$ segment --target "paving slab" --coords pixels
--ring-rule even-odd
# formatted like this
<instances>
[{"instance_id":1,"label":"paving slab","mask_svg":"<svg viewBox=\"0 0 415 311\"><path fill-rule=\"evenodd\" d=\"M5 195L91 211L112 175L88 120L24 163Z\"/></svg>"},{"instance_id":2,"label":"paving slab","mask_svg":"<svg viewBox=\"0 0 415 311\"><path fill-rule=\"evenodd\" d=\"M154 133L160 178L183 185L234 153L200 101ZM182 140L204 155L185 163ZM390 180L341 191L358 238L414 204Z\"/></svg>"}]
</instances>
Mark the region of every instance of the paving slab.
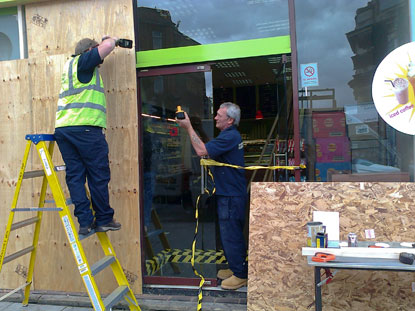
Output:
<instances>
[{"instance_id":1,"label":"paving slab","mask_svg":"<svg viewBox=\"0 0 415 311\"><path fill-rule=\"evenodd\" d=\"M0 311L89 311L93 311L89 298L85 296L66 294L33 293L30 297L28 307L23 307L21 303L22 299L21 295L13 295L7 298L7 301L0 302ZM196 295L187 296L183 295L169 295L144 294L135 296L142 311L194 311L197 307L197 299ZM221 296L217 297L204 295L202 307L204 311L247 311L246 300L246 296L226 297ZM126 302L122 301L115 306L114 310L129 310Z\"/></svg>"},{"instance_id":2,"label":"paving slab","mask_svg":"<svg viewBox=\"0 0 415 311\"><path fill-rule=\"evenodd\" d=\"M66 308L65 306L47 305L31 304L33 305L24 306L20 303L12 303L1 309L1 305L2 306L0 303L0 310L9 311L62 311Z\"/></svg>"},{"instance_id":3,"label":"paving slab","mask_svg":"<svg viewBox=\"0 0 415 311\"><path fill-rule=\"evenodd\" d=\"M64 311L94 311L93 308L89 308L77 307L67 307L62 310ZM44 311L48 311L50 310L46 310Z\"/></svg>"},{"instance_id":4,"label":"paving slab","mask_svg":"<svg viewBox=\"0 0 415 311\"><path fill-rule=\"evenodd\" d=\"M0 302L0 311L8 310L6 309L11 305L13 304L10 302Z\"/></svg>"}]
</instances>

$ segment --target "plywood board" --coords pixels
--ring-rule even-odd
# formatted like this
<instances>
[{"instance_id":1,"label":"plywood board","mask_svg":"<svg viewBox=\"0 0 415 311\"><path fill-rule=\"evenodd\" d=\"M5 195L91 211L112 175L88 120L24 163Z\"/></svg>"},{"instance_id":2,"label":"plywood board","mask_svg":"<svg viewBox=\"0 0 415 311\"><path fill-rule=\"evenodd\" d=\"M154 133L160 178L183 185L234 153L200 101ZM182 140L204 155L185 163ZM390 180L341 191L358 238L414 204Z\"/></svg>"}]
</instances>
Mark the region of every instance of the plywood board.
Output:
<instances>
[{"instance_id":1,"label":"plywood board","mask_svg":"<svg viewBox=\"0 0 415 311\"><path fill-rule=\"evenodd\" d=\"M134 39L133 9L132 1L88 0L86 1L50 1L25 5L29 59L0 62L0 198L2 206L0 210L0 239L3 235L25 146L24 136L29 133L53 133L56 107L60 88L60 81L63 65L73 52L76 42L85 37L91 37L99 40L105 34ZM134 49L129 50L117 48L106 59L100 70L103 76L107 101L107 118L108 128L106 134L110 152L111 179L110 186L110 203L115 211L115 218L122 223L122 230L109 235L121 263L127 272L134 292L141 293L141 270L138 175L138 126L135 58ZM46 214L43 221L34 276L34 290L85 292L75 264L58 214ZM0 288L14 288L24 280L22 276L28 265L28 258L24 257L5 266L0 275ZM40 189L40 180L25 181L19 201L24 207L37 205ZM103 256L101 248L96 237L92 237L83 244L91 264ZM33 228L29 227L19 232L17 240L9 244L8 253L23 245L31 242ZM116 287L111 273L105 272L98 277L100 291L105 294L110 292ZM41 165L37 156L31 156L27 169L40 169ZM64 164L56 146L54 158L54 164ZM63 173L60 180L68 197ZM30 217L22 214L22 219Z\"/></svg>"},{"instance_id":2,"label":"plywood board","mask_svg":"<svg viewBox=\"0 0 415 311\"><path fill-rule=\"evenodd\" d=\"M345 240L349 232L356 232L360 241L365 240L364 229L374 229L377 241L390 241L403 242L414 241L415 233L414 217L415 185L411 183L331 183L253 183L251 193L249 249L248 311L273 310L314 310L314 269L307 265L306 259L300 252L306 244L306 223L312 220L313 211L334 211L340 213L340 239ZM332 282L322 288L324 310L411 310L415 308L415 296L412 290L413 274L401 272L377 272L342 270L336 274Z\"/></svg>"}]
</instances>

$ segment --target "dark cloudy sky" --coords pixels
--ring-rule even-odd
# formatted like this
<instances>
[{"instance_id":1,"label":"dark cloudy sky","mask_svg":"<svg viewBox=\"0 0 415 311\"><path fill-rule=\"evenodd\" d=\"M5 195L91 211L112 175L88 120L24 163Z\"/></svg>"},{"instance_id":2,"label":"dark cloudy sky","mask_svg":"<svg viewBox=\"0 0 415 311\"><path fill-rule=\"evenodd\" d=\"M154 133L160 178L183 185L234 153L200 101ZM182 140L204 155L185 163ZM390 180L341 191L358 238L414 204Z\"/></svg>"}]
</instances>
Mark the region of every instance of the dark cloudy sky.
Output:
<instances>
[{"instance_id":1,"label":"dark cloudy sky","mask_svg":"<svg viewBox=\"0 0 415 311\"><path fill-rule=\"evenodd\" d=\"M355 104L352 90L347 84L352 78L353 72L353 64L351 58L353 54L345 34L355 29L355 21L356 9L367 6L368 0L296 0L296 7L298 58L299 64L306 63L317 63L319 75L319 88L334 88L336 92L337 105L341 106Z\"/></svg>"}]
</instances>

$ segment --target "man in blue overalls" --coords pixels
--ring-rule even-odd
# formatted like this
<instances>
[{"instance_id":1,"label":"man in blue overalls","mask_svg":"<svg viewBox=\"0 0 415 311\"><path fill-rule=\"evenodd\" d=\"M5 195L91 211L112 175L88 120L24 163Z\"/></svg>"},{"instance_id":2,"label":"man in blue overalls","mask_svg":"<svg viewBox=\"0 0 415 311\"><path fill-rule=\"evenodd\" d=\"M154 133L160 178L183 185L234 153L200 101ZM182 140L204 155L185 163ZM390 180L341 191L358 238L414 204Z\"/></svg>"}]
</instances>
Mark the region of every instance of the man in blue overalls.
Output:
<instances>
[{"instance_id":1,"label":"man in blue overalls","mask_svg":"<svg viewBox=\"0 0 415 311\"><path fill-rule=\"evenodd\" d=\"M229 265L229 269L218 270L218 278L223 280L221 286L223 289L237 289L247 285L247 266L246 257L247 253L243 230L245 222L245 208L247 198L245 172L244 170L223 166L214 166L212 169L215 183L217 202L217 208L221 240L226 258ZM228 102L220 105L215 118L216 126L221 132L216 138L204 144L193 128L186 112L184 120L175 120L182 128L186 129L190 137L192 146L199 157L209 156L210 158L219 162L240 166L244 167L244 158L243 143L239 132L236 127L239 123L240 119L240 109L238 105Z\"/></svg>"},{"instance_id":2,"label":"man in blue overalls","mask_svg":"<svg viewBox=\"0 0 415 311\"><path fill-rule=\"evenodd\" d=\"M118 38L105 36L100 44L89 38L82 39L77 43L73 57L66 62L61 79L61 88L56 115L55 130L55 137L66 166L66 182L75 208L74 213L80 225L79 235L87 235L93 228L97 232L120 230L121 225L113 219L114 210L110 207L108 185L110 178L110 171L108 155L109 151L104 132L106 125L106 101L103 81L97 69L116 46ZM85 185L87 179L91 197L91 202L87 197ZM94 216L90 208L91 203L96 215Z\"/></svg>"}]
</instances>

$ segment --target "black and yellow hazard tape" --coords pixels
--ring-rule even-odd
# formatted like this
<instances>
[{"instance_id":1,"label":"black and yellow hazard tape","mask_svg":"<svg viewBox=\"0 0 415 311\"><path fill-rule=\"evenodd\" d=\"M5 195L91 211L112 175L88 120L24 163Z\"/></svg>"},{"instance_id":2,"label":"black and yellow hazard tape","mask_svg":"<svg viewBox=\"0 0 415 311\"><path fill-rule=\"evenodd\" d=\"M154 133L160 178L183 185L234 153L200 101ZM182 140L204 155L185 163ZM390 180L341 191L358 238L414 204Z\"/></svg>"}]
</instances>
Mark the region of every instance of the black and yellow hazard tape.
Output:
<instances>
[{"instance_id":1,"label":"black and yellow hazard tape","mask_svg":"<svg viewBox=\"0 0 415 311\"><path fill-rule=\"evenodd\" d=\"M302 169L306 168L306 166L302 164L293 166L241 166L224 163L218 162L214 160L201 158L200 162L201 166L206 166L204 167L211 166L225 166L235 168L237 169L254 170L266 169L271 170L277 170L281 169L290 170Z\"/></svg>"},{"instance_id":2,"label":"black and yellow hazard tape","mask_svg":"<svg viewBox=\"0 0 415 311\"><path fill-rule=\"evenodd\" d=\"M192 251L191 249L167 249L160 252L152 258L146 261L146 267L147 275L149 276L153 275L162 268L165 264L172 263L191 263ZM226 257L225 258L223 251L209 250L202 250L198 249L195 251L195 255L194 262L200 264L227 264Z\"/></svg>"},{"instance_id":3,"label":"black and yellow hazard tape","mask_svg":"<svg viewBox=\"0 0 415 311\"><path fill-rule=\"evenodd\" d=\"M196 223L194 236L192 244L192 248L191 263L194 274L199 277L201 278L199 285L198 296L197 311L202 311L202 305L203 295L202 288L204 284L205 280L203 276L199 273L198 272L195 266L196 244L198 234L199 218L199 204L200 206L202 196L206 195L210 196L214 194L215 192L215 188L211 191L210 192L206 186L205 185L205 189L202 190L205 192L198 196L196 203L195 214ZM210 176L213 181L213 176L208 166L203 167L206 172L208 176Z\"/></svg>"},{"instance_id":4,"label":"black and yellow hazard tape","mask_svg":"<svg viewBox=\"0 0 415 311\"><path fill-rule=\"evenodd\" d=\"M203 294L202 290L205 280L203 276L195 269L195 263L206 264L222 264L227 263L226 259L222 251L208 250L209 251L200 250L196 250L196 245L199 223L199 207L202 195L206 195L210 196L214 194L215 188L213 190L209 191L205 185L204 193L198 196L195 211L195 218L196 220L195 231L191 249L179 250L181 249L171 249L163 250L151 259L146 261L146 269L149 276L153 275L163 267L166 263L191 263L194 274L200 278L198 296L197 311L202 311L202 306ZM247 166L245 167L218 162L211 159L201 159L200 162L201 166L211 178L213 182L213 176L208 166L226 166L238 169L253 170L265 169L272 170L277 170L281 169L290 170L303 169L307 167L305 165L291 166Z\"/></svg>"}]
</instances>

